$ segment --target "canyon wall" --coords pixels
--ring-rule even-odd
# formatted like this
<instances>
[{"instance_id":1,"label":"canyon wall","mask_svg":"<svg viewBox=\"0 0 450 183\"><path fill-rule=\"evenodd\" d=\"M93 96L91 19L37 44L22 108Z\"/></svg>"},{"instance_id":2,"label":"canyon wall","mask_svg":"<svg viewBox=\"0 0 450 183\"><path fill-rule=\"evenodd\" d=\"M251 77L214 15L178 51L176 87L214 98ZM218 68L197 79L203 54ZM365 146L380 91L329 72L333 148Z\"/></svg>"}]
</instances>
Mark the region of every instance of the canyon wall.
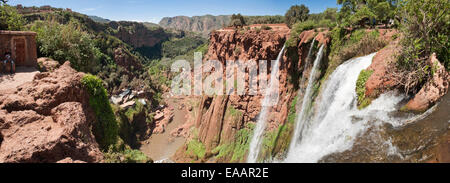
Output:
<instances>
[{"instance_id":1,"label":"canyon wall","mask_svg":"<svg viewBox=\"0 0 450 183\"><path fill-rule=\"evenodd\" d=\"M258 95L252 96L247 94L242 96L234 95L212 96L203 95L200 103L195 110L198 110L195 122L195 126L190 135L190 139L175 155L173 159L178 162L245 162L249 144L254 126L261 110L261 103L264 96ZM204 60L217 60L226 66L226 61L235 60L247 61L250 60L275 60L285 43L290 31L286 25L276 30L247 29L235 30L228 29L211 32L209 48ZM288 115L294 98L297 94L295 86L292 80L292 74L298 72L302 73L305 65L307 54L313 38L317 39L320 44L328 44L329 40L324 32L318 33L313 30L300 35L299 46L285 52L279 66L280 73L279 84L279 100L277 104L272 107L268 116L266 132L274 132L287 122ZM192 148L194 142L202 147L200 148L202 152L200 157L197 149ZM298 57L291 57L286 55L293 50ZM245 79L247 87L249 79L248 73L246 73Z\"/></svg>"},{"instance_id":2,"label":"canyon wall","mask_svg":"<svg viewBox=\"0 0 450 183\"><path fill-rule=\"evenodd\" d=\"M203 36L207 37L210 32L214 30L217 30L223 27L228 25L232 17L228 15L218 16L206 15L204 16L196 16L190 17L184 16L168 17L164 17L159 23L159 25L165 28L171 28L177 30L182 30L187 31L198 32L202 34Z\"/></svg>"}]
</instances>

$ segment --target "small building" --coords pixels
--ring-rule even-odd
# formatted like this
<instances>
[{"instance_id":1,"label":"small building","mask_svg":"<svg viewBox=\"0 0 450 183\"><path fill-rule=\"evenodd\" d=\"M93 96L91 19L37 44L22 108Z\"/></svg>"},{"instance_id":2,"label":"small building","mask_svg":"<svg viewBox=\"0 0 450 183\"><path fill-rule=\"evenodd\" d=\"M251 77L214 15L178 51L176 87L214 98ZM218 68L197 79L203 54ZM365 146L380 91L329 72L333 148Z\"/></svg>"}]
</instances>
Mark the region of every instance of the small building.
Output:
<instances>
[{"instance_id":1,"label":"small building","mask_svg":"<svg viewBox=\"0 0 450 183\"><path fill-rule=\"evenodd\" d=\"M15 60L16 66L37 67L37 59L36 34L35 32L25 31L4 31L0 30L0 60L5 60L5 53L10 52L13 60Z\"/></svg>"}]
</instances>

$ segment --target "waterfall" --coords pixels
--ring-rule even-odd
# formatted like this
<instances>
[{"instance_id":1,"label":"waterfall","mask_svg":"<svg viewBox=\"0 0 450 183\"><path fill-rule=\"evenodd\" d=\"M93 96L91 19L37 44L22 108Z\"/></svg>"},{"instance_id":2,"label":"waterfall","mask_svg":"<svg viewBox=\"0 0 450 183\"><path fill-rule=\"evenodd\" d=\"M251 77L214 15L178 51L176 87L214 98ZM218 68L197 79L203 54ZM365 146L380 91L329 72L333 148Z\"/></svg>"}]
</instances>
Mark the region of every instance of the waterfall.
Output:
<instances>
[{"instance_id":1,"label":"waterfall","mask_svg":"<svg viewBox=\"0 0 450 183\"><path fill-rule=\"evenodd\" d=\"M317 79L316 74L317 71L321 61L322 60L323 52L324 45L322 45L319 50L318 52L309 76L307 87L303 97L303 100L300 112L298 113L293 137L295 137L292 141L291 146L290 144L290 149L294 148L298 141L301 139L303 132L304 127L309 120L309 116L307 111L309 111L311 107L312 101L312 90Z\"/></svg>"},{"instance_id":2,"label":"waterfall","mask_svg":"<svg viewBox=\"0 0 450 183\"><path fill-rule=\"evenodd\" d=\"M267 114L272 106L269 105L274 94L278 96L278 91L277 94L273 93L274 88L272 87L279 87L277 86L279 85L275 84L275 79L278 75L279 65L281 59L282 59L285 48L285 46L284 45L281 51L280 51L278 56L274 64L273 65L271 71L270 80L267 90L266 88L266 93L262 103L261 104L261 108L262 108L255 128L253 134L250 144L248 158L247 156L247 161L250 163L256 163L259 154L263 136L264 131L266 126Z\"/></svg>"},{"instance_id":3,"label":"waterfall","mask_svg":"<svg viewBox=\"0 0 450 183\"><path fill-rule=\"evenodd\" d=\"M384 123L398 124L407 119L393 115L392 113L398 110L398 104L407 97L394 92L390 92L383 94L370 105L362 110L357 110L357 96L355 91L357 79L361 70L365 69L370 65L375 54L366 56L352 59L339 66L330 76L324 87L324 91L321 94L315 115L308 120L308 125L303 121L303 129L294 136L287 156L284 162L317 162L327 155L342 152L351 148L355 139L372 125Z\"/></svg>"}]
</instances>

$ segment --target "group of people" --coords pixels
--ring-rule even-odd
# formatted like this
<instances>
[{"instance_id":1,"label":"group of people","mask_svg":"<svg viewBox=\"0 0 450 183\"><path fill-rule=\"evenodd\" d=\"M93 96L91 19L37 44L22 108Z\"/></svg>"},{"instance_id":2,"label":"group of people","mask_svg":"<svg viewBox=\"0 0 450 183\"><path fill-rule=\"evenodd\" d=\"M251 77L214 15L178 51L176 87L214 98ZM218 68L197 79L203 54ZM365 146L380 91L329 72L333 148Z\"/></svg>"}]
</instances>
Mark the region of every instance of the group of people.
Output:
<instances>
[{"instance_id":1,"label":"group of people","mask_svg":"<svg viewBox=\"0 0 450 183\"><path fill-rule=\"evenodd\" d=\"M5 59L1 61L1 69L2 67L1 71L2 73L6 73L8 72L7 68L9 67L10 68L9 71L12 75L15 71L15 63L11 56L11 53L10 52L6 52L4 58Z\"/></svg>"}]
</instances>

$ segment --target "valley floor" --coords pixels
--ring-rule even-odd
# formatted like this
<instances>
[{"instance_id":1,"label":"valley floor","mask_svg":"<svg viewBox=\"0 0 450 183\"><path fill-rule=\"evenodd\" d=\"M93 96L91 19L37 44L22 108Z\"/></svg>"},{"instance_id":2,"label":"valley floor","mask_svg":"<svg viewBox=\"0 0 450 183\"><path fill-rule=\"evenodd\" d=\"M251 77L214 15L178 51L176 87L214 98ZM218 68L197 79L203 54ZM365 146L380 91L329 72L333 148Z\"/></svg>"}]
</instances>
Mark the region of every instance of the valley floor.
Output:
<instances>
[{"instance_id":1,"label":"valley floor","mask_svg":"<svg viewBox=\"0 0 450 183\"><path fill-rule=\"evenodd\" d=\"M187 115L186 117L187 112L184 107L178 107L183 105L184 100L180 100L176 98L167 97L163 99L167 102L167 107L173 109L173 114L174 114L173 118L165 128L164 132L160 134L154 134L147 140L142 143L140 150L155 161L167 160L186 142L186 138L182 136L174 136L172 132L187 122Z\"/></svg>"}]
</instances>

